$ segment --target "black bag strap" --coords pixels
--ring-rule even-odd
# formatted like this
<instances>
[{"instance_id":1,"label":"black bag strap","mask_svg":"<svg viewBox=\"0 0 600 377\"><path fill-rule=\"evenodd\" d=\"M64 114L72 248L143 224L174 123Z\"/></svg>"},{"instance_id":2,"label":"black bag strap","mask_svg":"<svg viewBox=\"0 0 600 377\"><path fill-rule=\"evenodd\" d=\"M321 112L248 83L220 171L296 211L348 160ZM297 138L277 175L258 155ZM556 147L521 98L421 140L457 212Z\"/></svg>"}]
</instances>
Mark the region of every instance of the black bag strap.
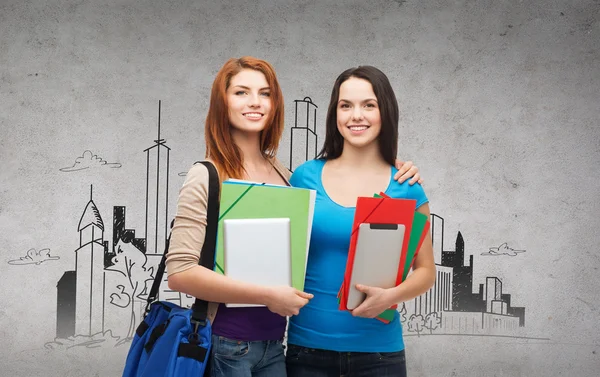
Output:
<instances>
[{"instance_id":1,"label":"black bag strap","mask_svg":"<svg viewBox=\"0 0 600 377\"><path fill-rule=\"evenodd\" d=\"M207 212L207 223L204 242L202 247L199 265L212 270L214 269L216 248L216 243L218 224L219 209L220 205L219 200L220 184L217 169L210 161L197 161L207 168L209 176ZM146 313L149 312L151 304L156 301L166 267L166 259L168 252L170 243L171 233L167 239L163 256L159 265L149 294L147 300ZM208 306L207 301L196 298L195 302L192 307L193 312L192 317L196 322L204 322L207 316ZM174 224L174 219L171 222L171 230Z\"/></svg>"},{"instance_id":2,"label":"black bag strap","mask_svg":"<svg viewBox=\"0 0 600 377\"><path fill-rule=\"evenodd\" d=\"M208 168L209 176L208 201L207 206L207 224L205 232L205 239L202 248L199 264L204 267L210 270L214 270L215 264L216 244L218 227L220 204L219 198L220 190L220 184L217 169L211 162L205 161L199 161ZM192 319L196 321L204 322L207 317L208 305L207 301L196 298L195 302L192 307Z\"/></svg>"}]
</instances>

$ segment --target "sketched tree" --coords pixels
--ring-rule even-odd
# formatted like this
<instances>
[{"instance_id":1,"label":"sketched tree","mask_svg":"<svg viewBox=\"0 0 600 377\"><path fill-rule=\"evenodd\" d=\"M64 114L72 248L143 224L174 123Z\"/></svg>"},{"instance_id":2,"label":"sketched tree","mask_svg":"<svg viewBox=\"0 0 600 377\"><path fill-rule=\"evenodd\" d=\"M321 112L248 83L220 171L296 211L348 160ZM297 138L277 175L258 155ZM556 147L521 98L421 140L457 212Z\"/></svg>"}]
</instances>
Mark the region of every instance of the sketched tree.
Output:
<instances>
[{"instance_id":1,"label":"sketched tree","mask_svg":"<svg viewBox=\"0 0 600 377\"><path fill-rule=\"evenodd\" d=\"M121 308L131 307L131 312L130 323L126 338L132 337L135 326L138 321L136 317L136 301L142 301L146 299L153 281L154 267L147 267L147 258L145 254L130 243L119 240L115 248L115 257L112 258L113 265L105 269L108 271L114 271L121 274L121 284L116 285L116 290L110 296L110 303Z\"/></svg>"},{"instance_id":2,"label":"sketched tree","mask_svg":"<svg viewBox=\"0 0 600 377\"><path fill-rule=\"evenodd\" d=\"M441 318L439 317L437 312L433 312L426 315L425 320L425 325L424 323L425 328L429 329L430 330L430 334L432 334L434 329L435 330L441 327Z\"/></svg>"},{"instance_id":3,"label":"sketched tree","mask_svg":"<svg viewBox=\"0 0 600 377\"><path fill-rule=\"evenodd\" d=\"M405 304L405 302L402 302L402 306L401 307L398 311L400 315L400 320L402 323L406 323L407 319L406 316L407 310Z\"/></svg>"},{"instance_id":4,"label":"sketched tree","mask_svg":"<svg viewBox=\"0 0 600 377\"><path fill-rule=\"evenodd\" d=\"M418 336L420 336L420 332L423 331L424 325L425 325L425 321L422 315L420 314L412 314L409 319L408 322L408 331L411 332L417 332Z\"/></svg>"}]
</instances>

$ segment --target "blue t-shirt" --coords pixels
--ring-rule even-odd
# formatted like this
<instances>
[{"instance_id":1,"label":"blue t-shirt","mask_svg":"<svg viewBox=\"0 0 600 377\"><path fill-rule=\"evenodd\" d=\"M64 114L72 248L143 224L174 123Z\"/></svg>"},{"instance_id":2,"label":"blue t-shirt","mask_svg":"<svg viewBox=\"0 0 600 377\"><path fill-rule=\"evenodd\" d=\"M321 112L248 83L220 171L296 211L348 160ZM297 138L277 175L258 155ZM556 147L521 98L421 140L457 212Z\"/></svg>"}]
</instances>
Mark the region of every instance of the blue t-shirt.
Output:
<instances>
[{"instance_id":1,"label":"blue t-shirt","mask_svg":"<svg viewBox=\"0 0 600 377\"><path fill-rule=\"evenodd\" d=\"M296 168L289 182L296 187L312 189L316 190L316 199L305 284L305 291L315 295L300 311L299 315L290 318L288 330L288 343L304 347L345 352L396 352L404 349L401 324L398 311L390 323L386 324L376 319L353 317L350 312L338 310L337 295L343 280L354 218L355 207L343 207L331 200L323 188L321 176L326 160L311 160ZM390 182L384 193L394 198L416 199L418 208L428 200L420 184L409 185L406 181L401 184L393 179L396 169L390 166L391 175Z\"/></svg>"}]
</instances>

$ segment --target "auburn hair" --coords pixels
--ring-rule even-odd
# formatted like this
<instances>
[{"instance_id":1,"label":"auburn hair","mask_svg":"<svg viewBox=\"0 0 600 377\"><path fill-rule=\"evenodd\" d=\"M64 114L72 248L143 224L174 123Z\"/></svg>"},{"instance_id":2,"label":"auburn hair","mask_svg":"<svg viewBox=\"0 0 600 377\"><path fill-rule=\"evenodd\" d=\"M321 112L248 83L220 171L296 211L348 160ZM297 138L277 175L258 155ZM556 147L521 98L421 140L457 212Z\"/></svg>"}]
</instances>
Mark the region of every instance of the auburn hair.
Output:
<instances>
[{"instance_id":1,"label":"auburn hair","mask_svg":"<svg viewBox=\"0 0 600 377\"><path fill-rule=\"evenodd\" d=\"M212 86L209 108L205 125L206 157L214 162L222 180L229 178L242 179L244 171L242 153L233 140L231 133L231 126L228 113L227 93L232 77L244 69L251 69L263 73L270 89L271 109L265 128L260 134L260 151L266 159L274 159L284 128L284 106L282 92L273 67L266 61L252 57L247 56L239 58L231 58L223 66L217 74Z\"/></svg>"}]
</instances>

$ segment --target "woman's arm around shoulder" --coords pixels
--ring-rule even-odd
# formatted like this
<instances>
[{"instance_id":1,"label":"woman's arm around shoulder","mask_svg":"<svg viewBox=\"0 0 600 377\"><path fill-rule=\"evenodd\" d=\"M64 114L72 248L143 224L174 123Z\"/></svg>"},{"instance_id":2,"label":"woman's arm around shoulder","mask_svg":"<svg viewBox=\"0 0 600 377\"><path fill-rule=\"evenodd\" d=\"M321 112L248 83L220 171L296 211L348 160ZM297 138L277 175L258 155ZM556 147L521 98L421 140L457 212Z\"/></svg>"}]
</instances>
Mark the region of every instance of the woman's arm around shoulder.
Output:
<instances>
[{"instance_id":1,"label":"woman's arm around shoulder","mask_svg":"<svg viewBox=\"0 0 600 377\"><path fill-rule=\"evenodd\" d=\"M396 158L394 166L398 171L394 175L394 180L398 181L398 183L402 183L408 179L411 178L408 182L410 186L416 183L423 184L423 180L421 177L418 167L411 161L407 161L405 162Z\"/></svg>"}]
</instances>

